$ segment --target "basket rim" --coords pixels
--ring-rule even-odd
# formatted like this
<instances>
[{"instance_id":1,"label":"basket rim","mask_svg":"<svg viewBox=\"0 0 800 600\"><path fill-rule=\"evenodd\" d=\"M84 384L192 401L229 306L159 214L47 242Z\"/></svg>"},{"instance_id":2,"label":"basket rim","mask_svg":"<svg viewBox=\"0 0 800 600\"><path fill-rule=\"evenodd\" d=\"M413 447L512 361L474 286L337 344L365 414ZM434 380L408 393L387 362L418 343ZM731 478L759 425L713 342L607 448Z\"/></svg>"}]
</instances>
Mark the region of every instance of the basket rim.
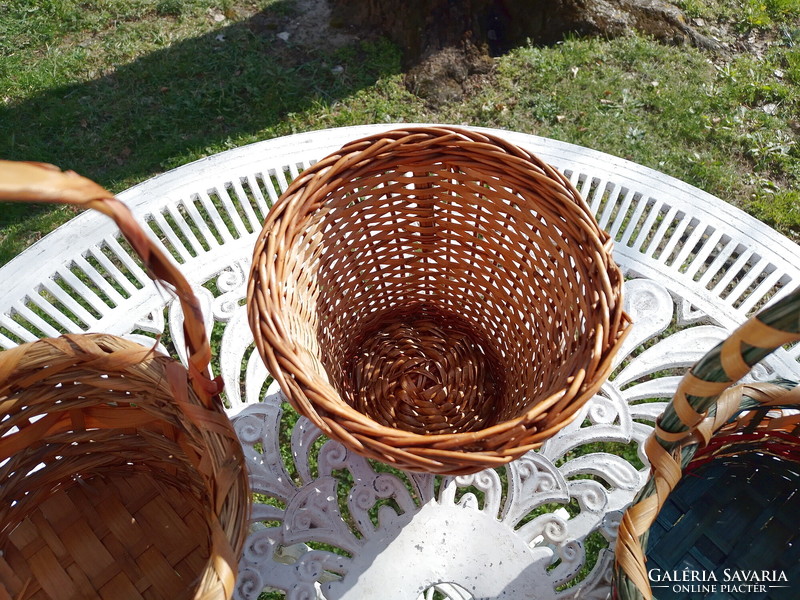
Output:
<instances>
[{"instance_id":1,"label":"basket rim","mask_svg":"<svg viewBox=\"0 0 800 600\"><path fill-rule=\"evenodd\" d=\"M576 188L563 174L531 153L490 133L451 126L409 126L378 133L349 143L299 174L270 209L255 247L247 289L248 320L259 352L295 410L306 416L329 436L335 431L361 448L364 442L393 444L392 453L414 452L415 459L422 454L456 457L483 457L485 462L505 462L541 445L543 441L576 417L585 402L558 404L567 394L587 396L586 402L596 393L611 372L614 356L630 330L631 320L624 310L621 295L621 273L611 257L612 241L609 234L598 226L596 219ZM291 240L284 219L296 223L298 213L306 214L312 191L316 193L327 185L334 188L340 171L364 164L373 157L386 157L399 145L410 144L415 151L437 142L464 150L471 145L487 148L498 165L511 161L560 191L592 226L593 249L602 261L603 282L598 282L614 301L607 327L600 323L593 328L597 339L592 381L586 380L587 366L576 367L564 386L531 403L522 414L490 426L464 432L421 434L381 424L348 404L325 375L319 373L304 353L295 351L297 343L288 333L284 295L272 292L269 299L275 310L267 309L266 300L256 292L266 289L274 275L273 266L259 263L260 256L274 256L276 249ZM524 445L500 444L497 449L463 450L453 448L502 434L512 441L530 431L538 418L554 407L548 427L535 433L536 441ZM324 408L305 397L307 389L325 401ZM616 293L607 269L615 270L620 290ZM287 348L288 356L276 356L272 346ZM287 364L292 365L290 382L282 366ZM301 392L299 402L292 392Z\"/></svg>"}]
</instances>

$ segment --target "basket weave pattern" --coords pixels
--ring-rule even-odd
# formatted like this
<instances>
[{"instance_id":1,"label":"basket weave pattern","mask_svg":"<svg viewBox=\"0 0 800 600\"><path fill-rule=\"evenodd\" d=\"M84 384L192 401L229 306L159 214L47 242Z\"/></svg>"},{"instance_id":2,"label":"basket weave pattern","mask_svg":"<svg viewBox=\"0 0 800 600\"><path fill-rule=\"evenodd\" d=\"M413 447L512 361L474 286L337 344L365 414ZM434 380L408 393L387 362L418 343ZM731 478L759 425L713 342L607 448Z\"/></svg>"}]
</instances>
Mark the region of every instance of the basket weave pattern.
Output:
<instances>
[{"instance_id":1,"label":"basket weave pattern","mask_svg":"<svg viewBox=\"0 0 800 600\"><path fill-rule=\"evenodd\" d=\"M333 438L364 455L405 468L441 473L468 473L507 462L536 447L566 424L603 383L628 324L620 298L622 276L610 257L610 237L600 229L579 194L561 174L528 153L492 136L448 128L408 128L353 142L302 173L271 209L256 247L248 292L248 308L256 345L293 406Z\"/></svg>"},{"instance_id":2,"label":"basket weave pattern","mask_svg":"<svg viewBox=\"0 0 800 600\"><path fill-rule=\"evenodd\" d=\"M107 334L73 334L31 342L0 353L0 587L0 598L24 599L115 598L224 600L231 597L249 514L248 482L241 448L218 399L219 385L208 377L210 351L198 302L186 280L138 226L125 206L90 180L43 165L0 161L0 200L64 202L97 209L114 219L153 277L170 287L182 302L189 368L138 344Z\"/></svg>"},{"instance_id":3,"label":"basket weave pattern","mask_svg":"<svg viewBox=\"0 0 800 600\"><path fill-rule=\"evenodd\" d=\"M670 495L686 473L715 462L733 458L740 461L748 456L774 457L796 472L800 455L800 387L794 382L784 381L743 385L733 385L759 361L779 347L800 340L800 289L744 323L724 342L710 352L683 378L674 397L658 421L654 433L646 442L646 452L652 467L651 477L624 516L620 525L616 549L614 597L626 600L652 599L647 562L648 533ZM782 547L759 550L762 555L776 556L788 549ZM760 516L751 514L748 519L755 521ZM779 504L773 503L767 510L775 509Z\"/></svg>"}]
</instances>

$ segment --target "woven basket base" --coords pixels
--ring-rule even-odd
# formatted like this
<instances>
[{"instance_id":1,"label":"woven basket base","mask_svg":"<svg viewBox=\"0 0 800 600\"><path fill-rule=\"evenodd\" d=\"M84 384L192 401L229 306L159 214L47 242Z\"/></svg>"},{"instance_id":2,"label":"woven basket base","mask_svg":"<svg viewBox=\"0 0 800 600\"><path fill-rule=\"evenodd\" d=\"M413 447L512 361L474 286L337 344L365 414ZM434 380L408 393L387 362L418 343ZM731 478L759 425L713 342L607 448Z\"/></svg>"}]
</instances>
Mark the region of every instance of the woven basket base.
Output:
<instances>
[{"instance_id":1,"label":"woven basket base","mask_svg":"<svg viewBox=\"0 0 800 600\"><path fill-rule=\"evenodd\" d=\"M48 600L99 598L111 600L173 600L193 597L198 575L206 570L210 541L202 505L189 495L143 474L116 473L79 481L65 490L58 490L41 503L11 533L2 550L0 561L0 598Z\"/></svg>"},{"instance_id":2,"label":"woven basket base","mask_svg":"<svg viewBox=\"0 0 800 600\"><path fill-rule=\"evenodd\" d=\"M488 346L464 319L429 307L419 307L412 312L407 310L383 315L378 327L374 327L361 336L356 354L350 359L344 396L350 400L352 406L380 424L420 434L439 434L475 431L493 425L502 411L497 402L503 398L502 379L496 375L500 371L495 357L487 350Z\"/></svg>"}]
</instances>

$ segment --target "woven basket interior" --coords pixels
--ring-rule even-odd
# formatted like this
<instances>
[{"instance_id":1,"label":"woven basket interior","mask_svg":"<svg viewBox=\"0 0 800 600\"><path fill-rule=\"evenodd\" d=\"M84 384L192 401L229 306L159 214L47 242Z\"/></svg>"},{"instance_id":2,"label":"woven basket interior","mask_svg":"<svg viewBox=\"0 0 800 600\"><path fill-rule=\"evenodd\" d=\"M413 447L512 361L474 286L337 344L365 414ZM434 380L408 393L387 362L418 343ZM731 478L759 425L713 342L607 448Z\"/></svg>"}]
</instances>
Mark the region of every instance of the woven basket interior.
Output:
<instances>
[{"instance_id":1,"label":"woven basket interior","mask_svg":"<svg viewBox=\"0 0 800 600\"><path fill-rule=\"evenodd\" d=\"M327 378L346 402L381 424L421 434L475 431L521 415L539 400L570 386L571 377L592 361L599 318L597 287L606 275L596 255L597 239L585 222L564 210L574 202L558 182L520 178L505 172L502 164L462 160L434 162L413 156L390 166L366 167L348 179L335 179L312 199L321 207L296 225L290 257L284 269L287 302L291 304L286 319L291 335L320 374Z\"/></svg>"},{"instance_id":2,"label":"woven basket interior","mask_svg":"<svg viewBox=\"0 0 800 600\"><path fill-rule=\"evenodd\" d=\"M5 407L0 432L3 451L16 450L0 464L0 598L4 587L11 597L23 599L125 598L162 599L194 598L202 586L214 586L212 514L209 497L209 475L199 468L201 457L216 453L205 434L183 412L191 402L187 399L178 407L166 371L174 362L164 356L140 363L114 368L113 360L127 351L137 351L141 346L110 336L86 336L108 353L108 369L101 365L106 356L96 356L93 364L54 349L46 340L37 344L0 392Z\"/></svg>"},{"instance_id":3,"label":"woven basket interior","mask_svg":"<svg viewBox=\"0 0 800 600\"><path fill-rule=\"evenodd\" d=\"M30 504L26 516L10 534L0 558L1 579L12 597L41 600L68 598L119 598L165 600L194 597L198 575L207 571L210 552L210 535L205 518L206 509L200 497L187 493L185 489L145 474L117 471L82 479L72 485L55 489L40 504Z\"/></svg>"},{"instance_id":4,"label":"woven basket interior","mask_svg":"<svg viewBox=\"0 0 800 600\"><path fill-rule=\"evenodd\" d=\"M667 499L649 533L647 545L647 567L666 573L683 573L685 569L696 572L720 590L726 579L725 574L738 573L784 573L790 586L800 578L800 545L798 541L797 515L800 510L800 470L797 463L759 452L743 452L735 455L716 458L688 471ZM768 581L759 586L762 590L744 587L734 590L729 586L728 597L737 599L754 598L794 598L793 589L771 588ZM658 599L705 597L700 588L700 583L679 585L653 583L653 592ZM778 581L775 585L787 585Z\"/></svg>"}]
</instances>

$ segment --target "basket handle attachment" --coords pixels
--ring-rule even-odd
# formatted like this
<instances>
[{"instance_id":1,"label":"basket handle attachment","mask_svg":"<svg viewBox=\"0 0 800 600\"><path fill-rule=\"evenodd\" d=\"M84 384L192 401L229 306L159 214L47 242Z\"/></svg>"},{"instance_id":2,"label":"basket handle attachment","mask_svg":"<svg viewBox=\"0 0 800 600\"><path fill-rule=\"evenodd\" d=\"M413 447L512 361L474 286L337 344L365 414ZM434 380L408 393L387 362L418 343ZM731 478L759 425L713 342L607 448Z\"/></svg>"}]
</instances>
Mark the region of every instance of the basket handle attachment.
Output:
<instances>
[{"instance_id":1,"label":"basket handle attachment","mask_svg":"<svg viewBox=\"0 0 800 600\"><path fill-rule=\"evenodd\" d=\"M221 378L211 379L209 369L211 351L199 302L187 280L175 266L144 232L138 224L127 206L98 184L71 171L64 171L53 165L42 163L0 160L0 200L22 202L38 202L74 205L83 208L94 209L112 218L142 261L150 277L170 288L180 301L184 315L184 333L188 359L188 369L193 388L207 408L213 408L219 401L218 395L222 388Z\"/></svg>"},{"instance_id":2,"label":"basket handle attachment","mask_svg":"<svg viewBox=\"0 0 800 600\"><path fill-rule=\"evenodd\" d=\"M783 345L800 341L800 287L744 323L725 340L707 353L682 379L673 398L657 421L655 429L646 442L645 449L653 469L652 476L624 515L619 528L616 555L617 568L622 570L636 590L636 596L650 600L652 596L645 564L646 559L642 545L642 539L656 519L663 504L681 478L683 469L690 460L698 446L707 444L713 434L744 407L800 405L800 385L757 384L734 387L734 383L749 373L753 366Z\"/></svg>"}]
</instances>

